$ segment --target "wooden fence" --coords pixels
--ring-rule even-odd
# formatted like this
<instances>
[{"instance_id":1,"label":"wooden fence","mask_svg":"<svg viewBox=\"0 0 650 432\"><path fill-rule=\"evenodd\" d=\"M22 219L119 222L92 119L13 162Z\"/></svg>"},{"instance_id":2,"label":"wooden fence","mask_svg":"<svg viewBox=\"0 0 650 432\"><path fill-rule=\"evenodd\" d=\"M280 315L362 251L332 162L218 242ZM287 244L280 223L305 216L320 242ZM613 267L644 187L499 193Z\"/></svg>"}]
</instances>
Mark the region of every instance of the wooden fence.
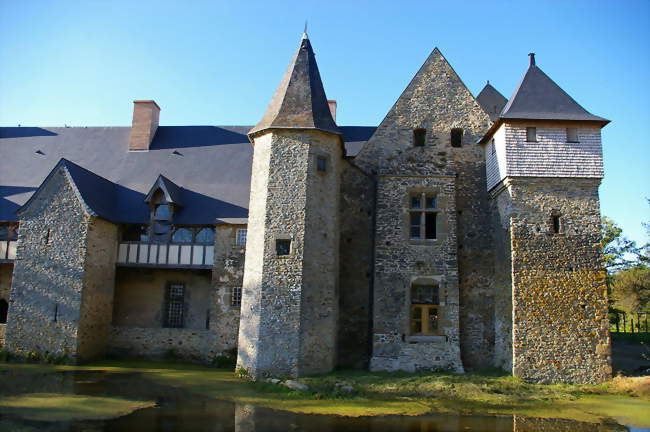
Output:
<instances>
[{"instance_id":1,"label":"wooden fence","mask_svg":"<svg viewBox=\"0 0 650 432\"><path fill-rule=\"evenodd\" d=\"M650 333L650 311L631 313L619 312L610 312L610 331L620 333Z\"/></svg>"}]
</instances>

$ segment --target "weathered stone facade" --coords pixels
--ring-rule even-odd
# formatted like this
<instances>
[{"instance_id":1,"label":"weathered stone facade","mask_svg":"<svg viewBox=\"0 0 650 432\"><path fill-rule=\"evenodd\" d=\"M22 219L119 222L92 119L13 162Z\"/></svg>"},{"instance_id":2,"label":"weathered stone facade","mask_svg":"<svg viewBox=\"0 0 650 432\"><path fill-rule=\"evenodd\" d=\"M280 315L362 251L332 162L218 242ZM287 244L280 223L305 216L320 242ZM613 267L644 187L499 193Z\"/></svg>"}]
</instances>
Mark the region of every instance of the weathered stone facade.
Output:
<instances>
[{"instance_id":1,"label":"weathered stone facade","mask_svg":"<svg viewBox=\"0 0 650 432\"><path fill-rule=\"evenodd\" d=\"M114 254L116 227L90 217L73 186L68 173L63 167L54 172L41 191L33 199L22 215L11 295L12 300L6 338L7 349L18 353L35 352L41 354L67 352L72 359L84 360L102 356L106 341L112 303L114 263Z\"/></svg>"},{"instance_id":2,"label":"weathered stone facade","mask_svg":"<svg viewBox=\"0 0 650 432\"><path fill-rule=\"evenodd\" d=\"M255 137L249 213L249 236L247 244L238 350L238 365L254 377L269 374L295 376L328 371L335 366L338 311L339 198L342 148L338 135L316 131L294 131L272 130L263 135ZM290 241L288 253L281 256L277 250L278 241ZM320 156L326 159L326 171L318 171L317 160Z\"/></svg>"},{"instance_id":3,"label":"weathered stone facade","mask_svg":"<svg viewBox=\"0 0 650 432\"><path fill-rule=\"evenodd\" d=\"M534 382L599 383L611 375L605 284L601 260L598 188L603 174L600 130L608 121L588 113L537 68L534 59L516 94L500 111L491 106L493 122L437 48L433 51L378 127L361 139L347 139L366 127L341 128L335 124L335 101L327 101L309 39L305 35L263 118L255 127L199 128L196 141L187 144L185 128L158 127L158 106L152 101L136 101L133 125L118 150L130 155L116 163L157 169L147 196L62 159L21 210L17 257L0 256L0 298L10 301L5 347L14 353L66 353L76 362L104 356L174 357L203 362L238 351L237 365L253 377L306 375L331 371L336 366L392 371L463 370L495 366ZM181 180L195 175L193 162L209 174L193 186L199 191L223 170L230 176L220 178L209 196L185 188ZM214 146L236 170L203 157ZM175 184L164 170L187 163ZM250 190L248 209L234 196ZM192 161L183 155L192 145L199 148ZM548 92L519 91L535 84ZM252 167L244 180L229 178ZM9 245L9 231L4 229L0 239ZM168 150L174 162L164 162Z\"/></svg>"}]
</instances>

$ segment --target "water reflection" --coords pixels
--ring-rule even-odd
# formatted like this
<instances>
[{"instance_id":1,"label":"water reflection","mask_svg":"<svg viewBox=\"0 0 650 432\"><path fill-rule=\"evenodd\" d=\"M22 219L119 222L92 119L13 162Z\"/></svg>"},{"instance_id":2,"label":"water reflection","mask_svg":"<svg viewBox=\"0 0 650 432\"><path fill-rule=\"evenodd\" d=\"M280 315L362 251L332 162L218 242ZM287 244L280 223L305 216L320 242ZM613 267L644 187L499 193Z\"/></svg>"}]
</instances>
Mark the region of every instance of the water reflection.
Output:
<instances>
[{"instance_id":1,"label":"water reflection","mask_svg":"<svg viewBox=\"0 0 650 432\"><path fill-rule=\"evenodd\" d=\"M175 388L156 384L135 373L79 372L68 372L55 374L43 374L37 373L23 374L5 373L0 379L0 395L12 395L24 393L70 393L94 396L114 396L132 399L147 399L157 401L157 407L144 409L116 419L97 421L49 422L23 420L18 418L0 415L0 430L11 430L47 432L72 431L76 432L125 431L149 432L187 431L196 432L346 432L350 431L371 432L405 431L412 432L455 432L459 431L520 432L546 431L553 432L585 432L628 431L625 427L614 424L593 424L553 419L536 419L517 417L466 416L452 415L433 415L417 417L380 417L350 418L297 414L257 407L252 405L213 400L191 394Z\"/></svg>"}]
</instances>

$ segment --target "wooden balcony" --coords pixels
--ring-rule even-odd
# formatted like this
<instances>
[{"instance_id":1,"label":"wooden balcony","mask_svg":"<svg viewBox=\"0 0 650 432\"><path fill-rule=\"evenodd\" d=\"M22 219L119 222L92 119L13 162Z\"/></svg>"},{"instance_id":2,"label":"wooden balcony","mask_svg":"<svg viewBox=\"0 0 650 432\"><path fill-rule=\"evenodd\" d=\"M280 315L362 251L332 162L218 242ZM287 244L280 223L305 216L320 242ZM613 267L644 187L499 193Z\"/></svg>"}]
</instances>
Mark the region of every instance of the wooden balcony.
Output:
<instances>
[{"instance_id":1,"label":"wooden balcony","mask_svg":"<svg viewBox=\"0 0 650 432\"><path fill-rule=\"evenodd\" d=\"M210 269L213 267L214 255L214 246L210 245L193 243L188 244L135 242L119 242L117 264L119 266L141 267Z\"/></svg>"},{"instance_id":2,"label":"wooden balcony","mask_svg":"<svg viewBox=\"0 0 650 432\"><path fill-rule=\"evenodd\" d=\"M0 262L14 262L16 255L16 249L17 241L13 240L0 240Z\"/></svg>"}]
</instances>

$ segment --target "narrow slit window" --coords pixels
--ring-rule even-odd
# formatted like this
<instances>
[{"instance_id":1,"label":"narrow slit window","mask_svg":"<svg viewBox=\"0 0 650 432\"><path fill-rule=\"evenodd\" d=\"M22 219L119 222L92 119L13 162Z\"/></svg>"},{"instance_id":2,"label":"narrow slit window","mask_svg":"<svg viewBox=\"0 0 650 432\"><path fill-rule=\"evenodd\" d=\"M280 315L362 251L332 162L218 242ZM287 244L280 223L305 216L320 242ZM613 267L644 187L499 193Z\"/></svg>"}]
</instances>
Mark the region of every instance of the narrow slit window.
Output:
<instances>
[{"instance_id":1,"label":"narrow slit window","mask_svg":"<svg viewBox=\"0 0 650 432\"><path fill-rule=\"evenodd\" d=\"M164 327L169 328L183 328L184 302L184 298L185 286L182 284L169 284L167 288L164 322Z\"/></svg>"},{"instance_id":2,"label":"narrow slit window","mask_svg":"<svg viewBox=\"0 0 650 432\"><path fill-rule=\"evenodd\" d=\"M492 155L496 154L496 146L494 138L491 141L491 151Z\"/></svg>"},{"instance_id":3,"label":"narrow slit window","mask_svg":"<svg viewBox=\"0 0 650 432\"><path fill-rule=\"evenodd\" d=\"M537 134L536 127L527 127L526 130L526 141L529 142L537 142Z\"/></svg>"},{"instance_id":4,"label":"narrow slit window","mask_svg":"<svg viewBox=\"0 0 650 432\"><path fill-rule=\"evenodd\" d=\"M8 304L6 300L4 299L0 299L0 324L6 324L7 322L8 308Z\"/></svg>"},{"instance_id":5,"label":"narrow slit window","mask_svg":"<svg viewBox=\"0 0 650 432\"><path fill-rule=\"evenodd\" d=\"M233 287L231 293L231 306L236 307L242 306L241 305L242 291L242 287Z\"/></svg>"},{"instance_id":6,"label":"narrow slit window","mask_svg":"<svg viewBox=\"0 0 650 432\"><path fill-rule=\"evenodd\" d=\"M286 256L290 255L291 249L291 240L287 239L277 239L276 242L276 252L277 256Z\"/></svg>"},{"instance_id":7,"label":"narrow slit window","mask_svg":"<svg viewBox=\"0 0 650 432\"><path fill-rule=\"evenodd\" d=\"M463 129L457 128L455 128L451 130L451 146L457 148L458 148L462 147Z\"/></svg>"},{"instance_id":8,"label":"narrow slit window","mask_svg":"<svg viewBox=\"0 0 650 432\"><path fill-rule=\"evenodd\" d=\"M327 158L323 156L319 156L316 158L317 164L317 171L320 172L327 172Z\"/></svg>"},{"instance_id":9,"label":"narrow slit window","mask_svg":"<svg viewBox=\"0 0 650 432\"><path fill-rule=\"evenodd\" d=\"M578 142L578 136L577 129L575 128L567 128L566 131L567 138L566 141L570 143L574 143Z\"/></svg>"},{"instance_id":10,"label":"narrow slit window","mask_svg":"<svg viewBox=\"0 0 650 432\"><path fill-rule=\"evenodd\" d=\"M413 134L413 143L415 147L421 147L425 146L426 140L426 129L422 128L417 128L419 129L414 129Z\"/></svg>"},{"instance_id":11,"label":"narrow slit window","mask_svg":"<svg viewBox=\"0 0 650 432\"><path fill-rule=\"evenodd\" d=\"M552 215L552 229L554 234L560 234L561 232L561 219L560 215L554 214L556 215Z\"/></svg>"}]
</instances>

